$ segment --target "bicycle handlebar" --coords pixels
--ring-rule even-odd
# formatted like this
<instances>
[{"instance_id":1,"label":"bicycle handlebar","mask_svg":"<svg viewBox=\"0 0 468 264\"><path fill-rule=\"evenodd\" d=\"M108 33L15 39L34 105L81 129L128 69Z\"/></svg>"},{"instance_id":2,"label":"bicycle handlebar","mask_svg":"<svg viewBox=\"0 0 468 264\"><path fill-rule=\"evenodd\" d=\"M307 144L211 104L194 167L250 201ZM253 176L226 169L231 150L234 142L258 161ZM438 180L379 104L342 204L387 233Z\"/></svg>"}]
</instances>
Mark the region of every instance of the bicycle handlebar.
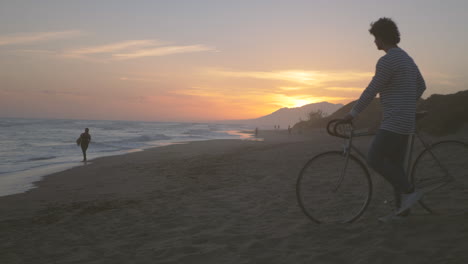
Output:
<instances>
[{"instance_id":1,"label":"bicycle handlebar","mask_svg":"<svg viewBox=\"0 0 468 264\"><path fill-rule=\"evenodd\" d=\"M349 138L349 135L340 134L337 130L337 129L339 126L340 125L348 124L352 126L352 120L338 119L334 119L330 121L329 121L327 125L327 132L332 136L348 139L346 138ZM332 127L333 125L333 129L331 129Z\"/></svg>"}]
</instances>

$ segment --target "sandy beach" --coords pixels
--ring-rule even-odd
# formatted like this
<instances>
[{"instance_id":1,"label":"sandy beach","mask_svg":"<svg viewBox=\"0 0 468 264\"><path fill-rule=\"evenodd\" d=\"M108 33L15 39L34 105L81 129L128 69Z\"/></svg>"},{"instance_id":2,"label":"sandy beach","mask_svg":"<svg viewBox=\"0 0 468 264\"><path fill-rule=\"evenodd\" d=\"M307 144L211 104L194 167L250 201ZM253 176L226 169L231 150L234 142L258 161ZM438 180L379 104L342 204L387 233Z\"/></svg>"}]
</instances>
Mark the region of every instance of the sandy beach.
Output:
<instances>
[{"instance_id":1,"label":"sandy beach","mask_svg":"<svg viewBox=\"0 0 468 264\"><path fill-rule=\"evenodd\" d=\"M23 193L0 198L0 263L236 263L468 263L468 214L454 216L444 215L431 215L421 210L402 221L383 224L376 219L388 213L391 209L383 202L392 191L376 173L372 174L374 193L370 206L361 218L351 224L314 224L304 216L297 204L295 190L296 177L304 163L314 155L326 150L339 149L342 142L321 132L311 135L289 135L285 132L259 131L264 141L236 140L213 140L166 146L118 156L98 158L86 165L50 175L37 183L38 187Z\"/></svg>"}]
</instances>

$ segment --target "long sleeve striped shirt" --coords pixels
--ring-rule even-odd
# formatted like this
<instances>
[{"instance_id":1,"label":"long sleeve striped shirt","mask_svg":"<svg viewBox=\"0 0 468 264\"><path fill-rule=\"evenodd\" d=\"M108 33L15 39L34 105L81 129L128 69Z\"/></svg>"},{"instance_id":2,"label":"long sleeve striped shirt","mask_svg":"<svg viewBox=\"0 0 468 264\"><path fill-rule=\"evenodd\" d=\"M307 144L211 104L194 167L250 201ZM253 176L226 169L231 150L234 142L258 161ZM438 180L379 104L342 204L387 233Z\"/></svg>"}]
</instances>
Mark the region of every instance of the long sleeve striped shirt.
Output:
<instances>
[{"instance_id":1,"label":"long sleeve striped shirt","mask_svg":"<svg viewBox=\"0 0 468 264\"><path fill-rule=\"evenodd\" d=\"M411 57L403 50L397 47L388 50L386 55L382 56L377 63L375 75L370 83L353 107L350 113L354 118L366 108L378 93L380 96L380 100L383 110L383 116L380 128L389 131L401 134L410 134L414 133L415 125L416 103L426 88L424 80L417 66Z\"/></svg>"}]
</instances>

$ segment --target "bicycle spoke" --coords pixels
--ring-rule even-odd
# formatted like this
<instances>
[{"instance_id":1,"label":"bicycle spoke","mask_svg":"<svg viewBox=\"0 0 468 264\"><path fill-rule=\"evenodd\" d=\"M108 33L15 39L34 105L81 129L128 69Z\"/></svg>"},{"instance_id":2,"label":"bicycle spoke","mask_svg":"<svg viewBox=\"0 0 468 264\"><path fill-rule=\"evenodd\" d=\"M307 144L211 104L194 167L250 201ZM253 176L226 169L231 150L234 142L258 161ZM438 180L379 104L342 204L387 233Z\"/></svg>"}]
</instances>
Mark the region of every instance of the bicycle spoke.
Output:
<instances>
[{"instance_id":1,"label":"bicycle spoke","mask_svg":"<svg viewBox=\"0 0 468 264\"><path fill-rule=\"evenodd\" d=\"M339 152L327 152L315 157L302 169L297 182L297 195L299 204L304 213L313 220L320 223L337 222L351 222L361 215L365 209L370 199L371 193L371 182L367 171L362 163L353 157L350 158L346 170L346 174L342 174L345 157Z\"/></svg>"},{"instance_id":2,"label":"bicycle spoke","mask_svg":"<svg viewBox=\"0 0 468 264\"><path fill-rule=\"evenodd\" d=\"M468 198L468 146L462 142L452 141L444 141L435 144L421 153L415 162L412 173L412 179L417 187L428 188L432 185L438 187L426 194L422 200L421 205L430 212L448 214L454 214L466 211Z\"/></svg>"}]
</instances>

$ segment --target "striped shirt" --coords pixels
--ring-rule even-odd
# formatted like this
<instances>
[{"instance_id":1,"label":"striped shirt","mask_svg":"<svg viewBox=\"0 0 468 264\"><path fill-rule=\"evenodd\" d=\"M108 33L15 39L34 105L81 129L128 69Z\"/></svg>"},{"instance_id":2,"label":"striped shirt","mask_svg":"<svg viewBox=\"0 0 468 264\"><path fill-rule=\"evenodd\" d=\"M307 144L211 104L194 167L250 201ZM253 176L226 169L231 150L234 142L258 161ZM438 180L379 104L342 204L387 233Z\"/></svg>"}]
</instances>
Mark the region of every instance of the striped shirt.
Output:
<instances>
[{"instance_id":1,"label":"striped shirt","mask_svg":"<svg viewBox=\"0 0 468 264\"><path fill-rule=\"evenodd\" d=\"M380 96L380 100L383 110L383 116L380 128L389 131L401 134L410 134L414 133L415 125L416 103L426 88L424 80L417 66L411 57L402 49L397 47L388 50L386 55L382 56L377 63L375 75L370 83L353 107L350 113L354 118L366 108L378 93Z\"/></svg>"}]
</instances>

